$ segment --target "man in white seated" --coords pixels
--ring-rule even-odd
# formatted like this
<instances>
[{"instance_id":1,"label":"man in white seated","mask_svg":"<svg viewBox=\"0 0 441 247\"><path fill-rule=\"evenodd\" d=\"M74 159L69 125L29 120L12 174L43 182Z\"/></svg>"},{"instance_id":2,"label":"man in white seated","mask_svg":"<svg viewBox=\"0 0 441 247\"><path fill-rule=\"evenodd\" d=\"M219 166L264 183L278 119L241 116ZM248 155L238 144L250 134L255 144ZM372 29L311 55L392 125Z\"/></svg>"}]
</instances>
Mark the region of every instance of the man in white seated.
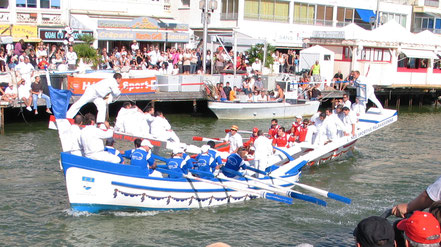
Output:
<instances>
[{"instance_id":1,"label":"man in white seated","mask_svg":"<svg viewBox=\"0 0 441 247\"><path fill-rule=\"evenodd\" d=\"M81 127L80 127L83 123L83 117L80 115L76 115L78 116L75 116L73 124L70 126L69 133L70 145L68 149L70 149L65 151L70 153L74 155L81 156L83 155L82 150L81 142L80 138L81 134Z\"/></svg>"},{"instance_id":2,"label":"man in white seated","mask_svg":"<svg viewBox=\"0 0 441 247\"><path fill-rule=\"evenodd\" d=\"M260 102L267 102L268 100L268 96L266 94L264 90L261 90L259 95L257 97L257 101Z\"/></svg>"},{"instance_id":3,"label":"man in white seated","mask_svg":"<svg viewBox=\"0 0 441 247\"><path fill-rule=\"evenodd\" d=\"M326 118L328 122L327 129L327 136L330 141L331 139L331 141L343 136L343 133L345 129L345 127L342 121L336 114L333 114L333 112L331 108L329 108L325 111L327 116Z\"/></svg>"},{"instance_id":4,"label":"man in white seated","mask_svg":"<svg viewBox=\"0 0 441 247\"><path fill-rule=\"evenodd\" d=\"M124 102L122 107L119 111L117 115L115 124L114 128L116 132L117 131L125 132L123 124L127 114L128 114L132 106L130 102Z\"/></svg>"},{"instance_id":5,"label":"man in white seated","mask_svg":"<svg viewBox=\"0 0 441 247\"><path fill-rule=\"evenodd\" d=\"M89 113L85 115L85 122L83 123L87 125L81 130L80 139L80 143L83 149L84 156L88 158L109 162L116 163L120 163L120 158L117 156L108 152L104 151L104 140L113 137L113 131L110 127L108 121L103 123L104 127L103 129L99 128L95 125L96 123L96 119L94 115Z\"/></svg>"},{"instance_id":6,"label":"man in white seated","mask_svg":"<svg viewBox=\"0 0 441 247\"><path fill-rule=\"evenodd\" d=\"M179 138L171 128L171 126L167 120L160 111L156 111L154 120L151 124L151 133L154 137L159 139L168 141L170 140L174 142L180 142Z\"/></svg>"},{"instance_id":7,"label":"man in white seated","mask_svg":"<svg viewBox=\"0 0 441 247\"><path fill-rule=\"evenodd\" d=\"M345 125L344 135L347 136L352 135L350 136L355 136L356 125L357 119L355 113L351 112L349 108L347 107L343 107L343 111L344 115L343 121L344 127Z\"/></svg>"}]
</instances>

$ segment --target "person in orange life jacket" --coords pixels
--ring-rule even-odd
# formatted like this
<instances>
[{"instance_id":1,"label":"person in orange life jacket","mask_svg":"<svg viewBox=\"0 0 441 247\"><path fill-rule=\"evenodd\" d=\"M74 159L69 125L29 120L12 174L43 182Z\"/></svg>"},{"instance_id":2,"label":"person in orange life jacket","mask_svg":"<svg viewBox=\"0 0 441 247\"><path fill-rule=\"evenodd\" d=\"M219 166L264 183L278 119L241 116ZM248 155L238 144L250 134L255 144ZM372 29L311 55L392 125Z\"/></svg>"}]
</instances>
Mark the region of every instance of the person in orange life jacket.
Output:
<instances>
[{"instance_id":1,"label":"person in orange life jacket","mask_svg":"<svg viewBox=\"0 0 441 247\"><path fill-rule=\"evenodd\" d=\"M192 161L193 160L186 161L183 157L184 151L182 148L178 147L174 148L172 154L172 158L168 160L167 164L166 164L168 169L175 173L169 175L169 178L181 178L181 174L187 174L189 168L193 168Z\"/></svg>"},{"instance_id":2,"label":"person in orange life jacket","mask_svg":"<svg viewBox=\"0 0 441 247\"><path fill-rule=\"evenodd\" d=\"M124 162L123 156L122 155L118 150L114 148L114 139L112 138L108 138L105 143L105 146L104 151L106 151L110 153L119 157L120 159L120 163L123 164Z\"/></svg>"},{"instance_id":3,"label":"person in orange life jacket","mask_svg":"<svg viewBox=\"0 0 441 247\"><path fill-rule=\"evenodd\" d=\"M301 115L297 115L295 118L295 122L292 123L292 126L290 130L288 131L293 135L295 135L295 133L297 129L301 124L302 126L302 117Z\"/></svg>"},{"instance_id":4,"label":"person in orange life jacket","mask_svg":"<svg viewBox=\"0 0 441 247\"><path fill-rule=\"evenodd\" d=\"M244 147L248 147L252 146L252 145L257 137L258 137L257 133L259 130L258 128L254 127L252 132L254 132L250 135L250 139L247 142L243 144Z\"/></svg>"},{"instance_id":5,"label":"person in orange life jacket","mask_svg":"<svg viewBox=\"0 0 441 247\"><path fill-rule=\"evenodd\" d=\"M149 174L153 173L154 169L156 168L156 164L154 159L155 155L152 154L151 149L154 146L147 140L142 140L138 138L134 140L135 149L133 149L125 151L123 157L124 157L131 160L130 164L136 166L140 167L141 169L146 170L146 173Z\"/></svg>"},{"instance_id":6,"label":"person in orange life jacket","mask_svg":"<svg viewBox=\"0 0 441 247\"><path fill-rule=\"evenodd\" d=\"M201 148L201 153L197 155L196 159L195 168L196 169L200 171L207 172L214 172L215 169L219 169L220 167L217 163L216 161L209 153L210 146L204 144ZM203 175L199 177L205 178L206 176Z\"/></svg>"},{"instance_id":7,"label":"person in orange life jacket","mask_svg":"<svg viewBox=\"0 0 441 247\"><path fill-rule=\"evenodd\" d=\"M271 122L271 126L269 130L268 129L268 134L270 139L274 138L277 135L278 131L279 127L280 129L280 125L278 125L278 120L276 119L272 119Z\"/></svg>"},{"instance_id":8,"label":"person in orange life jacket","mask_svg":"<svg viewBox=\"0 0 441 247\"><path fill-rule=\"evenodd\" d=\"M208 151L208 154L212 156L215 161L217 165L221 165L223 164L222 159L217 151L216 149L215 151L215 142L213 141L208 141L207 144L210 147Z\"/></svg>"},{"instance_id":9,"label":"person in orange life jacket","mask_svg":"<svg viewBox=\"0 0 441 247\"><path fill-rule=\"evenodd\" d=\"M306 138L308 130L309 121L308 119L304 119L303 122L303 124L301 125L296 129L295 136L297 142L304 142Z\"/></svg>"},{"instance_id":10,"label":"person in orange life jacket","mask_svg":"<svg viewBox=\"0 0 441 247\"><path fill-rule=\"evenodd\" d=\"M246 157L248 153L245 147L239 147L236 153L233 153L228 156L225 164L225 168L230 169L236 171L238 171L246 165L245 160ZM236 177L236 175L231 173L226 170L222 170L222 173L227 177L232 178Z\"/></svg>"},{"instance_id":11,"label":"person in orange life jacket","mask_svg":"<svg viewBox=\"0 0 441 247\"><path fill-rule=\"evenodd\" d=\"M272 144L276 146L277 147L290 147L289 143L295 141L295 138L292 136L285 133L285 129L284 127L280 127L277 134L274 138L272 142Z\"/></svg>"}]
</instances>

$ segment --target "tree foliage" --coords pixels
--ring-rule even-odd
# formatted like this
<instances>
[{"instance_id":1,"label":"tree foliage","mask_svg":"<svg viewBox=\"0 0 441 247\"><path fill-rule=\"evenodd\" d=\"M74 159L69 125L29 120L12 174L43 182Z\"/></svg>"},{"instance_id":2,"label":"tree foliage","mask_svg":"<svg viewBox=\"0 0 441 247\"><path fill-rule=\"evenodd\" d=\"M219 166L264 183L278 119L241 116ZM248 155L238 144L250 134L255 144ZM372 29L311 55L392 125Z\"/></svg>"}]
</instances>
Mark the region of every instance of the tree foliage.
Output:
<instances>
[{"instance_id":1,"label":"tree foliage","mask_svg":"<svg viewBox=\"0 0 441 247\"><path fill-rule=\"evenodd\" d=\"M82 58L84 63L92 63L95 68L99 63L99 57L96 49L95 49L91 46L95 39L92 35L81 35L78 39L82 41L85 43L80 43L73 46L74 50L77 54L78 58Z\"/></svg>"},{"instance_id":2,"label":"tree foliage","mask_svg":"<svg viewBox=\"0 0 441 247\"><path fill-rule=\"evenodd\" d=\"M261 62L263 62L264 52L264 44L257 44L253 46L251 46L251 48L247 50L248 54L248 60L252 63L254 62L257 57ZM265 67L269 67L274 61L273 62L273 57L270 55L275 51L275 47L269 44L267 44L267 54L265 63Z\"/></svg>"}]
</instances>

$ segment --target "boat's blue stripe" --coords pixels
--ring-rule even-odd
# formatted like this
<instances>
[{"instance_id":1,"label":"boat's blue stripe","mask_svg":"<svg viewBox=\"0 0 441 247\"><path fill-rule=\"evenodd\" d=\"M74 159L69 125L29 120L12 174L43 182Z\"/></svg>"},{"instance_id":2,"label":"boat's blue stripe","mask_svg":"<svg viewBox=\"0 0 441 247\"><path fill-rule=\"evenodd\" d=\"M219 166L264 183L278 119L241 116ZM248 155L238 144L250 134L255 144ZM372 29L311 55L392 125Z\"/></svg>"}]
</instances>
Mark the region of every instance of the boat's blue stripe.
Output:
<instances>
[{"instance_id":1,"label":"boat's blue stripe","mask_svg":"<svg viewBox=\"0 0 441 247\"><path fill-rule=\"evenodd\" d=\"M95 204L91 204L75 203L71 203L71 208L75 211L87 212L92 213L97 213L101 211L153 211L157 211L178 210L187 210L191 208L153 208L147 207L125 206L117 205Z\"/></svg>"},{"instance_id":2,"label":"boat's blue stripe","mask_svg":"<svg viewBox=\"0 0 441 247\"><path fill-rule=\"evenodd\" d=\"M387 118L380 121L376 120L363 119L359 119L360 122L374 123L377 124L387 120L396 116L397 116L397 112L395 110L395 113L391 116Z\"/></svg>"}]
</instances>

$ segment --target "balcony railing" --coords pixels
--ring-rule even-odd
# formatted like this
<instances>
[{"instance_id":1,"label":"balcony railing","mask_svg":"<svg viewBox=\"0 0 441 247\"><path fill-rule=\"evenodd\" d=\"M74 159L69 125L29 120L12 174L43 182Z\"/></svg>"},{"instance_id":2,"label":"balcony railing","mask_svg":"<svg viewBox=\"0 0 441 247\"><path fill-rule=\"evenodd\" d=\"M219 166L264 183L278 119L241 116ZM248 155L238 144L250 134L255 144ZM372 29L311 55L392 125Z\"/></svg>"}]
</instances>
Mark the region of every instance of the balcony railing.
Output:
<instances>
[{"instance_id":1,"label":"balcony railing","mask_svg":"<svg viewBox=\"0 0 441 247\"><path fill-rule=\"evenodd\" d=\"M42 24L51 25L53 25L58 24L56 25L62 24L61 17L61 15L46 14L42 14Z\"/></svg>"},{"instance_id":2,"label":"balcony railing","mask_svg":"<svg viewBox=\"0 0 441 247\"><path fill-rule=\"evenodd\" d=\"M28 23L37 24L37 18L38 14L36 13L17 13L17 23Z\"/></svg>"},{"instance_id":3,"label":"balcony railing","mask_svg":"<svg viewBox=\"0 0 441 247\"><path fill-rule=\"evenodd\" d=\"M10 19L10 12L8 11L3 11L3 9L0 13L0 23L9 23Z\"/></svg>"},{"instance_id":4,"label":"balcony railing","mask_svg":"<svg viewBox=\"0 0 441 247\"><path fill-rule=\"evenodd\" d=\"M222 20L237 20L238 18L238 13L221 13L220 18Z\"/></svg>"}]
</instances>

